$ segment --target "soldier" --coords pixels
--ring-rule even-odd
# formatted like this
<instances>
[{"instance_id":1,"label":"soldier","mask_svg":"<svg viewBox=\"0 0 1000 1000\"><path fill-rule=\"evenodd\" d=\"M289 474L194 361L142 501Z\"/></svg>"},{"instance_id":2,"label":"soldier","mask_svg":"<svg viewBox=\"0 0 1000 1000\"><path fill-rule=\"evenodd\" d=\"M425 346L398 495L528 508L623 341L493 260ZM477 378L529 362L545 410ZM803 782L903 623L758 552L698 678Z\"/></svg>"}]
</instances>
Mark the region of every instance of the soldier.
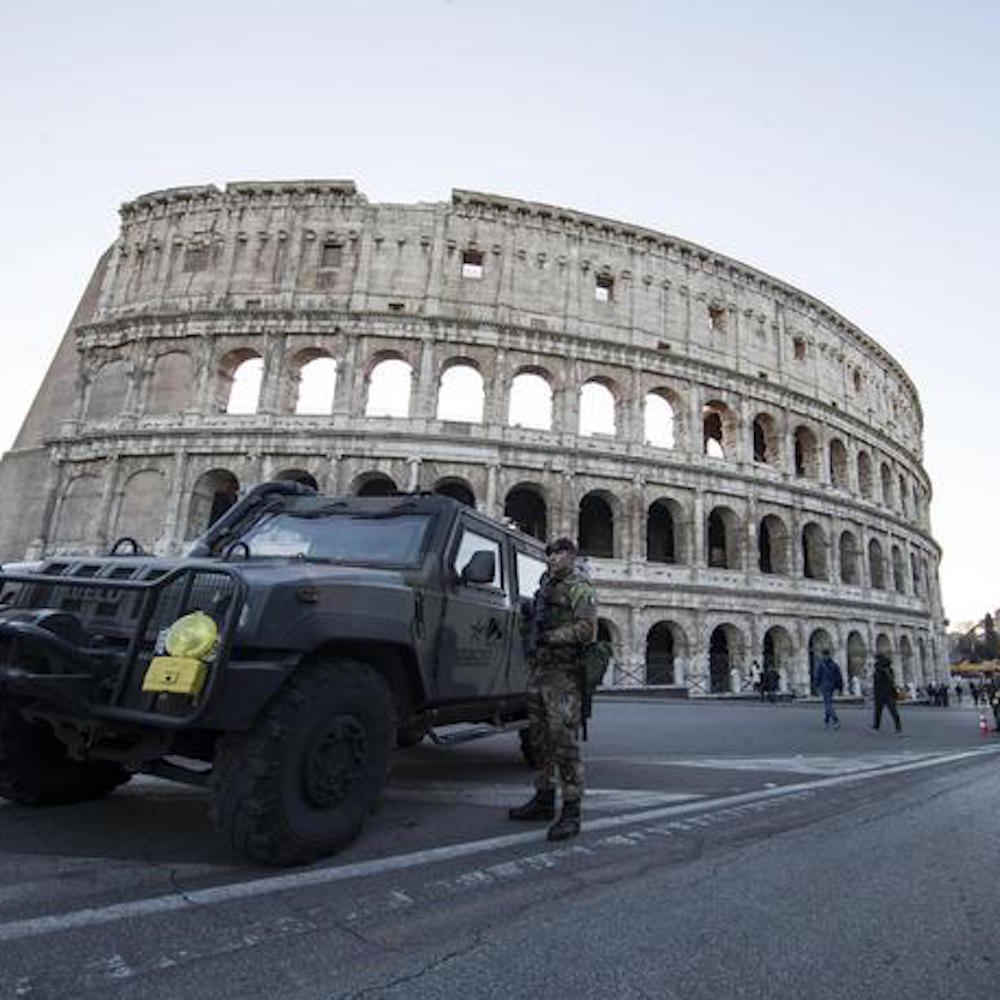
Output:
<instances>
[{"instance_id":1,"label":"soldier","mask_svg":"<svg viewBox=\"0 0 1000 1000\"><path fill-rule=\"evenodd\" d=\"M579 661L581 647L596 640L596 603L593 585L575 562L576 546L568 537L555 539L546 549L548 565L535 596L532 629L535 648L528 687L529 713L538 760L534 797L524 805L510 810L509 818L519 820L555 819L554 771L558 771L562 786L562 813L548 831L548 839L556 841L575 836L580 831L580 812L584 777L579 745L582 700Z\"/></svg>"}]
</instances>

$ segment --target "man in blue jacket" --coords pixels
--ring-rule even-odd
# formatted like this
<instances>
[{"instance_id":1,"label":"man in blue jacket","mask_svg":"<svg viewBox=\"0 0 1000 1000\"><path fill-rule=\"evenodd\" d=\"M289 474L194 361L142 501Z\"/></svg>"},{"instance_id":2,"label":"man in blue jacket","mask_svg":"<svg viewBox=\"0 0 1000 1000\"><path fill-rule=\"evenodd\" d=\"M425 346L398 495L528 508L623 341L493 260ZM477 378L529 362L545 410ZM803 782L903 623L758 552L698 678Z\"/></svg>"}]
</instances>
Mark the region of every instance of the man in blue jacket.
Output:
<instances>
[{"instance_id":1,"label":"man in blue jacket","mask_svg":"<svg viewBox=\"0 0 1000 1000\"><path fill-rule=\"evenodd\" d=\"M815 686L823 698L824 710L824 725L828 727L832 724L834 729L840 729L839 719L833 705L834 692L843 692L843 679L840 667L831 657L828 649L824 651L815 668Z\"/></svg>"}]
</instances>

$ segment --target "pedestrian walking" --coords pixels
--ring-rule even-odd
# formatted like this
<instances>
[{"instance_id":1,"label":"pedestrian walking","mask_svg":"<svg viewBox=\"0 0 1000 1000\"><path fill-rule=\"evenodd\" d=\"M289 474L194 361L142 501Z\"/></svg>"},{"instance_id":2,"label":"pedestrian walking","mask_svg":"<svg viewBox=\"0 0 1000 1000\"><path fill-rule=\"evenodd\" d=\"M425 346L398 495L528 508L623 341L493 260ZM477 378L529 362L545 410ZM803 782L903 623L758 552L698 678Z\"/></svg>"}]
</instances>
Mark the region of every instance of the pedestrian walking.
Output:
<instances>
[{"instance_id":1,"label":"pedestrian walking","mask_svg":"<svg viewBox=\"0 0 1000 1000\"><path fill-rule=\"evenodd\" d=\"M513 820L550 820L555 818L555 773L562 784L562 810L559 818L548 830L548 840L558 841L574 836L580 832L581 803L584 792L584 771L579 748L582 702L580 659L583 647L597 639L595 588L576 563L576 546L569 538L557 538L546 549L548 567L535 594L527 650L529 662L528 705L532 741L537 757L534 798L508 812Z\"/></svg>"},{"instance_id":2,"label":"pedestrian walking","mask_svg":"<svg viewBox=\"0 0 1000 1000\"><path fill-rule=\"evenodd\" d=\"M839 666L830 655L830 650L824 650L815 668L815 685L823 700L824 710L824 726L828 728L831 724L835 730L840 728L840 722L833 705L834 693L843 691L843 675Z\"/></svg>"},{"instance_id":3,"label":"pedestrian walking","mask_svg":"<svg viewBox=\"0 0 1000 1000\"><path fill-rule=\"evenodd\" d=\"M901 723L896 704L897 695L894 674L889 656L877 653L874 664L874 691L875 709L873 729L879 730L883 708L887 708L894 721L896 732L901 734Z\"/></svg>"}]
</instances>

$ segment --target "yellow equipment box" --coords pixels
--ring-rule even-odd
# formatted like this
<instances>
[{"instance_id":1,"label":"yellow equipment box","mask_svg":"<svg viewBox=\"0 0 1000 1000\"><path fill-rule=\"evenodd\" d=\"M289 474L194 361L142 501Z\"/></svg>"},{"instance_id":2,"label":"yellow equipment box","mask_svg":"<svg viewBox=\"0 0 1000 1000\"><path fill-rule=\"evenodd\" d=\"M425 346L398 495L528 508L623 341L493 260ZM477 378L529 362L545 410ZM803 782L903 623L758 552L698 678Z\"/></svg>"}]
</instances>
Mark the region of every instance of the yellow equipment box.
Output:
<instances>
[{"instance_id":1,"label":"yellow equipment box","mask_svg":"<svg viewBox=\"0 0 1000 1000\"><path fill-rule=\"evenodd\" d=\"M201 660L188 657L166 656L157 656L152 659L144 677L142 688L143 692L161 692L197 696L203 688L207 673L207 667Z\"/></svg>"}]
</instances>

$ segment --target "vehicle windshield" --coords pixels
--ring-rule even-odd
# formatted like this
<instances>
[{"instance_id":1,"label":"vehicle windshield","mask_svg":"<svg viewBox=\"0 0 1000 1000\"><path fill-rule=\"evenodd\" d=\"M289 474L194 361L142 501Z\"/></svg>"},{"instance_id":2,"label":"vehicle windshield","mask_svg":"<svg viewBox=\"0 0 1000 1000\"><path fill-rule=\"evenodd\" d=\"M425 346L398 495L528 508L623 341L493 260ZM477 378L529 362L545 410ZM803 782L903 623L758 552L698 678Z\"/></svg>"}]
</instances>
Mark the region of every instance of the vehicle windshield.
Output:
<instances>
[{"instance_id":1,"label":"vehicle windshield","mask_svg":"<svg viewBox=\"0 0 1000 1000\"><path fill-rule=\"evenodd\" d=\"M280 512L265 516L242 534L239 540L247 545L250 557L302 557L357 564L395 566L412 565L419 562L431 517L423 514L404 514L389 516L371 516L343 513L315 515Z\"/></svg>"}]
</instances>

